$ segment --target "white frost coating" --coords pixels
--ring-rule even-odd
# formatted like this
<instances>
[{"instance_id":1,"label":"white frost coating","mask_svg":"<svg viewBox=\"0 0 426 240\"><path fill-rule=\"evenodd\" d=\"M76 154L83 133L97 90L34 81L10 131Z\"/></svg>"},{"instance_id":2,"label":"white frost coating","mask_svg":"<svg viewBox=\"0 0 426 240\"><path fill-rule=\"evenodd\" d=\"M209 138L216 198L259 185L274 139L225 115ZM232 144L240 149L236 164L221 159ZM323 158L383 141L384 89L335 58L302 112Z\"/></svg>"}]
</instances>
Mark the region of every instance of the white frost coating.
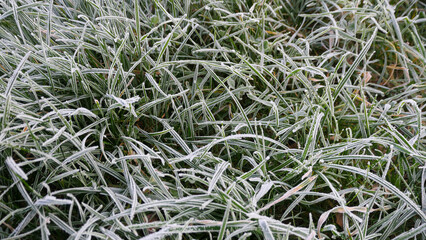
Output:
<instances>
[{"instance_id":1,"label":"white frost coating","mask_svg":"<svg viewBox=\"0 0 426 240\"><path fill-rule=\"evenodd\" d=\"M245 123L241 123L237 124L237 125L234 130L231 131L235 133L237 132L243 127L247 127L249 126Z\"/></svg>"},{"instance_id":2,"label":"white frost coating","mask_svg":"<svg viewBox=\"0 0 426 240\"><path fill-rule=\"evenodd\" d=\"M71 115L81 115L97 118L99 117L93 113L89 110L85 108L79 108L77 109L70 114ZM61 111L60 109L59 111Z\"/></svg>"},{"instance_id":3,"label":"white frost coating","mask_svg":"<svg viewBox=\"0 0 426 240\"><path fill-rule=\"evenodd\" d=\"M58 116L58 113L63 116L68 116L81 115L96 118L98 118L98 116L93 113L89 110L85 108L78 108L76 109L63 109L56 111L58 112L53 111L48 113L41 118L41 120L43 120L52 116Z\"/></svg>"},{"instance_id":4,"label":"white frost coating","mask_svg":"<svg viewBox=\"0 0 426 240\"><path fill-rule=\"evenodd\" d=\"M141 99L140 98L139 96L132 97L127 99L123 99L119 97L117 97L113 95L107 94L106 96L110 98L115 100L120 106L130 111L133 116L137 117L137 115L133 108L132 104L137 102Z\"/></svg>"},{"instance_id":5,"label":"white frost coating","mask_svg":"<svg viewBox=\"0 0 426 240\"><path fill-rule=\"evenodd\" d=\"M57 199L56 197L52 196L45 196L44 198L40 199L38 199L35 203L36 206L41 206L58 205L67 205L72 204L72 202L71 200L63 199Z\"/></svg>"},{"instance_id":6,"label":"white frost coating","mask_svg":"<svg viewBox=\"0 0 426 240\"><path fill-rule=\"evenodd\" d=\"M117 97L113 95L107 94L106 96L111 98L115 100L118 103L124 107L128 107L130 103L131 104L132 104L139 101L140 99L140 97L138 96L133 97L128 99L124 99Z\"/></svg>"},{"instance_id":7,"label":"white frost coating","mask_svg":"<svg viewBox=\"0 0 426 240\"><path fill-rule=\"evenodd\" d=\"M58 139L63 133L66 129L65 125L64 127L63 127L51 138L43 143L42 146L46 146L52 143Z\"/></svg>"},{"instance_id":8,"label":"white frost coating","mask_svg":"<svg viewBox=\"0 0 426 240\"><path fill-rule=\"evenodd\" d=\"M253 200L253 204L256 206L259 199L263 197L271 188L273 186L273 182L272 181L268 181L264 183L263 183L260 189L256 194Z\"/></svg>"},{"instance_id":9,"label":"white frost coating","mask_svg":"<svg viewBox=\"0 0 426 240\"><path fill-rule=\"evenodd\" d=\"M6 161L6 165L14 172L22 178L26 180L28 180L28 176L26 174L16 163L12 158L13 157L7 157Z\"/></svg>"}]
</instances>

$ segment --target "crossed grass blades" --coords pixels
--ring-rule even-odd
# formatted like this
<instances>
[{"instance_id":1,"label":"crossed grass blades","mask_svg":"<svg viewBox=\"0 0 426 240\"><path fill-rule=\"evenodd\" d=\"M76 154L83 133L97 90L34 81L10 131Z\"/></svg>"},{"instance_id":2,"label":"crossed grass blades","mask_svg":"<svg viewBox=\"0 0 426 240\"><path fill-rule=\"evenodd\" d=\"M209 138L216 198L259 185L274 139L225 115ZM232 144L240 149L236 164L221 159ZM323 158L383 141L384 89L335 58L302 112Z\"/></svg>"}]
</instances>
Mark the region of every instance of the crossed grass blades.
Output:
<instances>
[{"instance_id":1,"label":"crossed grass blades","mask_svg":"<svg viewBox=\"0 0 426 240\"><path fill-rule=\"evenodd\" d=\"M48 1L6 0L0 4L0 239L217 239L421 239L426 236L425 155L426 24L425 3L421 1L317 0L232 0L134 0L52 0Z\"/></svg>"}]
</instances>

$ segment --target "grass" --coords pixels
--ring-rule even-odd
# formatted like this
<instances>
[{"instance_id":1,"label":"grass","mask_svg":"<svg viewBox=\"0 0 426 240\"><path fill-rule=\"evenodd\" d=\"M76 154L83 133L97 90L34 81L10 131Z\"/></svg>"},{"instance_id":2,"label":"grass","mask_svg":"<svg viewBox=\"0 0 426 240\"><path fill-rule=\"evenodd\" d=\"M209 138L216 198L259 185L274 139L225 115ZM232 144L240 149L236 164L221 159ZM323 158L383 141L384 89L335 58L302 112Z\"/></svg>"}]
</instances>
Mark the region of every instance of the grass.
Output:
<instances>
[{"instance_id":1,"label":"grass","mask_svg":"<svg viewBox=\"0 0 426 240\"><path fill-rule=\"evenodd\" d=\"M426 5L423 1L355 0L307 0L287 1L223 0L140 0L136 1L90 0L53 0L47 1L18 0L0 2L0 239L7 239L361 239L422 239L426 237L426 128L425 124L426 58Z\"/></svg>"}]
</instances>

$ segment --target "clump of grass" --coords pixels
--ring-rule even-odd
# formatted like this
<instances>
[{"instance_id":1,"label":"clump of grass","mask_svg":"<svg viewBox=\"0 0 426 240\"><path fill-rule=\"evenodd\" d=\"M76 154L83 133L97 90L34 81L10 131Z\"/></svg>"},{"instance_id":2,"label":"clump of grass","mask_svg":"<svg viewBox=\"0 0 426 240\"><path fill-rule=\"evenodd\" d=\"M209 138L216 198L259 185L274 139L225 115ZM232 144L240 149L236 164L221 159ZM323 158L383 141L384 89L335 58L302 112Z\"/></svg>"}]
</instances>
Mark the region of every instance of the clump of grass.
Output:
<instances>
[{"instance_id":1,"label":"clump of grass","mask_svg":"<svg viewBox=\"0 0 426 240\"><path fill-rule=\"evenodd\" d=\"M83 1L58 0L52 1L17 0L0 2L0 239L25 239L33 237L44 239L151 239L419 239L426 237L426 159L424 114L426 81L425 64L426 5L421 1L360 0L356 1L301 0L289 1L138 0L134 1L91 0Z\"/></svg>"}]
</instances>

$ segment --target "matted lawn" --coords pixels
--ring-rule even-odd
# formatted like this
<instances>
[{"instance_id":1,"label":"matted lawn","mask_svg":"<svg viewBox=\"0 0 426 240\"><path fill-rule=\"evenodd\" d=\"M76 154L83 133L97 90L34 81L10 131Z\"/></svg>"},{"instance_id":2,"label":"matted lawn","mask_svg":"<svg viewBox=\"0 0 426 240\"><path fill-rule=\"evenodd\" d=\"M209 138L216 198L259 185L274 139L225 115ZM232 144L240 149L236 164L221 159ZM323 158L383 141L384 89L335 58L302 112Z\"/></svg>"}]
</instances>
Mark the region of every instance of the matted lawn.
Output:
<instances>
[{"instance_id":1,"label":"matted lawn","mask_svg":"<svg viewBox=\"0 0 426 240\"><path fill-rule=\"evenodd\" d=\"M130 0L2 0L0 4L0 239L278 239L379 239L426 239L426 115L426 2L418 0Z\"/></svg>"}]
</instances>

